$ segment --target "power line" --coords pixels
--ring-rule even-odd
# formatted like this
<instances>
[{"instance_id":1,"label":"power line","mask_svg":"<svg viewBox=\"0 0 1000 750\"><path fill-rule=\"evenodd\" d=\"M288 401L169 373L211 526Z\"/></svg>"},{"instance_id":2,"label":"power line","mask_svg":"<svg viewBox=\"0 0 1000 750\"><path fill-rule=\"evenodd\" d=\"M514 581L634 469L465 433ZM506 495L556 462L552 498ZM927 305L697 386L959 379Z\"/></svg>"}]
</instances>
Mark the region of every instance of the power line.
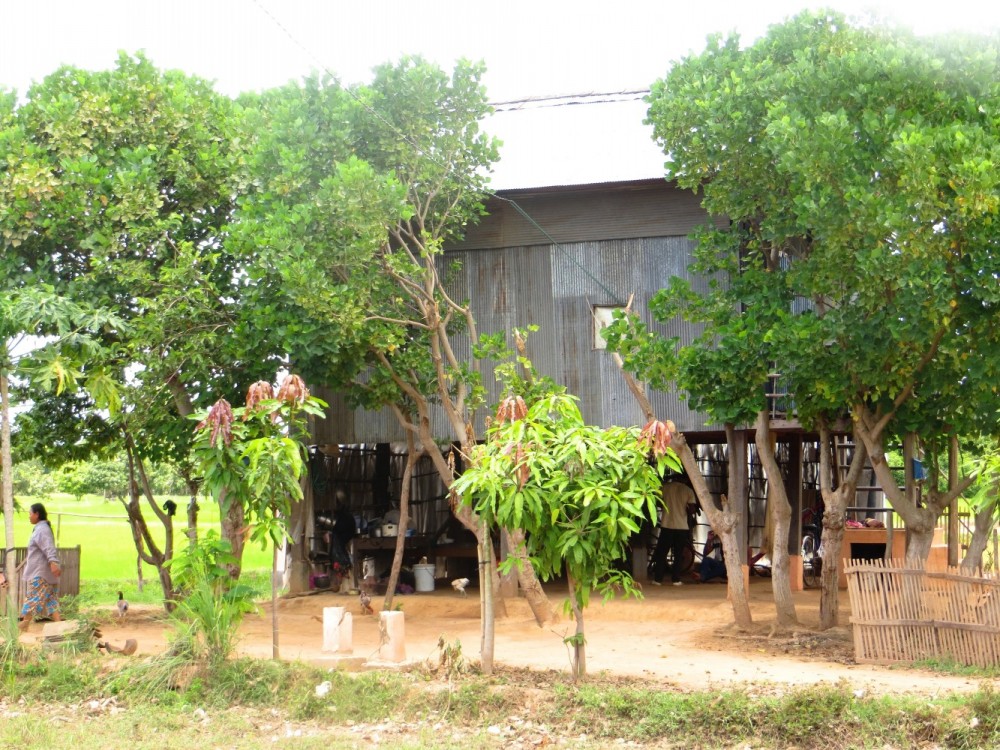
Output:
<instances>
[{"instance_id":1,"label":"power line","mask_svg":"<svg viewBox=\"0 0 1000 750\"><path fill-rule=\"evenodd\" d=\"M643 96L650 93L650 89L645 88L641 89L633 89L618 91L600 92L573 93L533 96L490 103L493 107L517 104L540 102L552 102L569 99L578 100L584 100L599 97L632 97Z\"/></svg>"},{"instance_id":2,"label":"power line","mask_svg":"<svg viewBox=\"0 0 1000 750\"><path fill-rule=\"evenodd\" d=\"M601 104L612 104L643 100L650 93L649 89L634 89L630 90L607 92L597 92L535 96L489 103L495 112L519 111L561 107Z\"/></svg>"}]
</instances>

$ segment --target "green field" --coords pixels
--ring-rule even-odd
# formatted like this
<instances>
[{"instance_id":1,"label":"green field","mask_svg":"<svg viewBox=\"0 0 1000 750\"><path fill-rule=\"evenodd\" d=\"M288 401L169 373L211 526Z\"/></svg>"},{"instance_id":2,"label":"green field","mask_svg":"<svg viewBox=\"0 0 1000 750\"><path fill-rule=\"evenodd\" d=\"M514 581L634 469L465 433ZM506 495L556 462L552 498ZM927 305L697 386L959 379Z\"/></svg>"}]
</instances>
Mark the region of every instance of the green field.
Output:
<instances>
[{"instance_id":1,"label":"green field","mask_svg":"<svg viewBox=\"0 0 1000 750\"><path fill-rule=\"evenodd\" d=\"M56 494L39 500L45 505L59 547L81 547L81 597L89 600L88 584L99 590L121 588L128 591L127 595L134 601L156 601L162 597L156 570L152 565L142 564L144 595L138 593L138 577L137 554L124 508L119 501L108 501L98 496L86 495L79 501L69 495ZM25 547L32 531L28 517L28 507L37 499L23 496L17 499L21 510L15 513L15 546ZM246 572L269 571L271 563L271 549L262 550L259 545L248 545L244 551L243 566ZM219 508L213 501L202 498L200 502L199 523L199 535L219 529ZM187 497L170 497L178 506L174 529L175 548L181 548L185 543ZM161 545L163 540L163 525L144 503L143 512L155 540ZM159 499L161 504L169 498L165 496Z\"/></svg>"}]
</instances>

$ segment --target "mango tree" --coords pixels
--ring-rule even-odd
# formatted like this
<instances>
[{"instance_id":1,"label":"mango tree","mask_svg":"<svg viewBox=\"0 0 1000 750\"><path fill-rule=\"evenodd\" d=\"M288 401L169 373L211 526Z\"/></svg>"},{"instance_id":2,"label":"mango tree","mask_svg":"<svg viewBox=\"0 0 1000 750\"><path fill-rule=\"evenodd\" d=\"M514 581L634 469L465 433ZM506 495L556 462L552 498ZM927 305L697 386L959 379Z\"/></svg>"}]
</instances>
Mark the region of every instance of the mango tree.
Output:
<instances>
[{"instance_id":1,"label":"mango tree","mask_svg":"<svg viewBox=\"0 0 1000 750\"><path fill-rule=\"evenodd\" d=\"M566 609L574 615L576 632L565 639L572 649L572 671L575 678L586 674L584 611L595 591L607 600L616 595L641 596L630 574L620 568L631 537L639 532L643 519L657 516L662 474L667 467L679 472L680 465L670 448L661 445L656 461L649 461L651 445L640 441L638 429L616 427L605 429L585 425L574 397L556 393L527 406L519 395L502 402L486 442L473 448L470 465L452 487L472 504L483 518L507 528L525 530L525 548L543 581L565 573L568 590Z\"/></svg>"},{"instance_id":2,"label":"mango tree","mask_svg":"<svg viewBox=\"0 0 1000 750\"><path fill-rule=\"evenodd\" d=\"M772 29L753 45L742 46L737 37L711 37L706 50L681 62L652 87L649 120L667 156L667 177L701 193L708 212L729 218L729 226L703 235L703 254L717 253L729 267L721 285L744 277L757 258L771 258L772 279L729 309L733 317L758 314L759 295L776 286L783 290L782 304L756 336L767 345L769 359L788 382L799 420L826 438L838 429L852 431L857 449L847 477L837 484L821 477L825 505L823 542L824 627L836 623L836 574L846 506L853 499L861 465L869 456L880 483L910 531L909 558L924 559L938 514L972 481L941 470L918 497L913 481L905 493L898 488L885 460L885 444L915 433L941 469L957 436L988 432L997 397L987 365L997 357L998 262L994 229L998 205L997 47L994 40L917 39L905 31L877 24L858 25L835 13L805 13ZM722 355L740 340L722 336L712 343Z\"/></svg>"}]
</instances>

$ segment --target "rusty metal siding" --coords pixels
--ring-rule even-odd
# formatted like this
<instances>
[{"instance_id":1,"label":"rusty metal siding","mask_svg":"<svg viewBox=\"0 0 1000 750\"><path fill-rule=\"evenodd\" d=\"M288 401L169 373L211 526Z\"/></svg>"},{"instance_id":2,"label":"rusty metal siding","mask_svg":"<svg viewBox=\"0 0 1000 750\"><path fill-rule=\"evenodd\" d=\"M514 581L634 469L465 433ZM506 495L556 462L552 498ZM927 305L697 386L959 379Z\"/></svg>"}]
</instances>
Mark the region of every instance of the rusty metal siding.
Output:
<instances>
[{"instance_id":1,"label":"rusty metal siding","mask_svg":"<svg viewBox=\"0 0 1000 750\"><path fill-rule=\"evenodd\" d=\"M593 349L593 325L591 309L593 305L623 305L634 295L633 309L641 314L652 328L668 336L677 336L689 342L696 333L688 324L678 321L666 325L654 324L648 315L648 301L655 292L667 285L672 275L686 276L693 244L683 236L580 243L553 250L553 295L560 303L556 329L563 331L564 346L559 355L560 369L549 373L581 399L581 408L587 421L606 426L613 424L639 424L645 419L609 352ZM700 429L706 423L705 415L693 413L674 393L650 392L650 399L658 415L671 418L683 429Z\"/></svg>"},{"instance_id":2,"label":"rusty metal siding","mask_svg":"<svg viewBox=\"0 0 1000 750\"><path fill-rule=\"evenodd\" d=\"M645 419L609 352L594 348L592 305L623 305L634 294L633 308L655 329L688 343L698 332L686 323L652 324L648 311L648 299L674 276L689 277L698 289L707 287L705 280L691 278L688 272L694 243L685 235L709 219L691 195L660 180L622 186L530 192L516 197L559 244L542 237L506 204L495 205L496 213L470 232L465 242L447 251L446 262L460 261L460 269L449 279L449 292L457 299L470 299L479 334L504 333L510 345L513 327L540 326L529 340L529 356L541 374L550 376L578 398L585 420L602 426L640 424ZM332 418L317 422L316 443L395 442L405 439L391 411L349 411L343 401L329 394ZM676 393L650 392L650 399L658 416L672 418L681 429L692 432L720 429L707 424L706 415L692 412ZM479 366L488 394L486 403L494 403L501 394L493 376L495 362L480 362ZM452 439L450 426L438 409L432 422L433 433L443 439ZM464 361L471 361L467 338L462 334L454 338L455 353ZM476 419L476 433L482 437L486 410L481 410Z\"/></svg>"},{"instance_id":3,"label":"rusty metal siding","mask_svg":"<svg viewBox=\"0 0 1000 750\"><path fill-rule=\"evenodd\" d=\"M615 424L640 424L644 417L609 352L594 348L592 305L624 305L631 294L635 294L634 309L645 312L649 298L675 275L686 276L693 243L682 236L525 247L455 253L461 260L469 288L460 290L470 295L480 333L504 332L508 336L513 327L540 326L529 340L529 355L539 372L553 378L580 399L580 408L586 421L604 426ZM674 393L650 393L657 414L670 417L684 429L699 429L706 423L705 415L693 413ZM652 325L665 334L689 341L696 332L679 322L666 326ZM494 363L484 363L482 372L492 402L501 394L492 376ZM481 417L476 428L483 429Z\"/></svg>"},{"instance_id":4,"label":"rusty metal siding","mask_svg":"<svg viewBox=\"0 0 1000 750\"><path fill-rule=\"evenodd\" d=\"M513 348L512 332L515 327L525 328L529 325L539 325L540 331L529 338L530 355L535 356L536 339L545 340L547 349L555 338L555 330L552 293L552 270L549 248L534 246L448 254L450 258L460 258L462 273L455 280L454 295L471 300L478 332L482 334L503 333L508 345ZM495 403L503 394L493 375L497 361L485 360L477 364L487 391L487 404ZM456 356L469 356L467 337L461 336L455 340ZM480 410L475 425L478 434L482 436L487 410Z\"/></svg>"}]
</instances>

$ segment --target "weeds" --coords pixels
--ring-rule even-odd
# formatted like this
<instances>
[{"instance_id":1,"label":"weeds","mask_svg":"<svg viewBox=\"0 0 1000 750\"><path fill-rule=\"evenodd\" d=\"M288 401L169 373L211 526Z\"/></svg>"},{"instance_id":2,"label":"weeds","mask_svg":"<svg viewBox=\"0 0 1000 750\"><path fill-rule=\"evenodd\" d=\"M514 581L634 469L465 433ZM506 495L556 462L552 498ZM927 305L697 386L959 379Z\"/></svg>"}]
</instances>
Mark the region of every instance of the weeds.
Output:
<instances>
[{"instance_id":1,"label":"weeds","mask_svg":"<svg viewBox=\"0 0 1000 750\"><path fill-rule=\"evenodd\" d=\"M982 667L964 664L953 659L943 657L918 661L911 664L911 668L925 669L939 673L982 678L995 678L1000 677L1000 667Z\"/></svg>"},{"instance_id":2,"label":"weeds","mask_svg":"<svg viewBox=\"0 0 1000 750\"><path fill-rule=\"evenodd\" d=\"M302 689L296 691L289 705L291 716L296 719L303 719L324 717L328 720L344 722L349 721L363 722L377 720L400 715L406 711L410 687L406 681L391 673L373 672L350 674L336 671L331 673L319 673L312 678L316 681ZM317 695L314 687L325 680L331 683L329 692L322 696Z\"/></svg>"},{"instance_id":3,"label":"weeds","mask_svg":"<svg viewBox=\"0 0 1000 750\"><path fill-rule=\"evenodd\" d=\"M192 662L188 654L129 661L109 672L111 662L93 653L73 656L57 651L13 663L4 685L4 696L53 706L110 701L136 718L108 718L108 725L126 722L157 725L161 746L176 746L190 734L198 715L229 716L239 736L230 741L255 746L257 722L241 723L240 715L267 716L270 728L287 722L316 727L331 736L349 736L351 727L366 724L418 727L419 744L396 743L400 747L449 747L447 740L426 729L444 722L476 739L490 727L516 733L518 726L533 726L547 742L562 738L574 745L600 747L623 743L664 746L681 740L689 748L752 746L845 749L868 747L938 747L962 750L1000 746L1000 694L988 688L972 694L952 694L943 699L870 697L855 692L846 684L793 689L781 695L757 695L743 691L677 693L652 683L594 679L578 686L564 676L507 670L494 677L466 673L449 675L448 683L430 678L428 673L365 672L348 673L300 664L248 659ZM26 737L24 725L0 737ZM331 741L322 748L348 747ZM475 740L461 746L478 747Z\"/></svg>"},{"instance_id":4,"label":"weeds","mask_svg":"<svg viewBox=\"0 0 1000 750\"><path fill-rule=\"evenodd\" d=\"M12 597L8 596L5 615L0 616L0 674L7 675L11 673L16 665L24 659L26 649L19 643L18 611Z\"/></svg>"},{"instance_id":5,"label":"weeds","mask_svg":"<svg viewBox=\"0 0 1000 750\"><path fill-rule=\"evenodd\" d=\"M987 685L985 688L972 695L960 713L961 721L948 736L948 746L963 750L977 748L994 748L1000 746L1000 695Z\"/></svg>"},{"instance_id":6,"label":"weeds","mask_svg":"<svg viewBox=\"0 0 1000 750\"><path fill-rule=\"evenodd\" d=\"M471 670L463 656L461 642L457 640L449 645L443 636L439 636L438 645L438 657L437 664L429 666L430 671L436 675L451 680Z\"/></svg>"},{"instance_id":7,"label":"weeds","mask_svg":"<svg viewBox=\"0 0 1000 750\"><path fill-rule=\"evenodd\" d=\"M227 541L219 539L214 532L209 532L204 538L173 558L171 566L176 584L185 592L174 613L177 629L178 653L186 653L197 659L204 658L215 664L225 661L235 649L239 627L244 615L256 609L252 589L242 583L233 581L226 566L237 562Z\"/></svg>"}]
</instances>

